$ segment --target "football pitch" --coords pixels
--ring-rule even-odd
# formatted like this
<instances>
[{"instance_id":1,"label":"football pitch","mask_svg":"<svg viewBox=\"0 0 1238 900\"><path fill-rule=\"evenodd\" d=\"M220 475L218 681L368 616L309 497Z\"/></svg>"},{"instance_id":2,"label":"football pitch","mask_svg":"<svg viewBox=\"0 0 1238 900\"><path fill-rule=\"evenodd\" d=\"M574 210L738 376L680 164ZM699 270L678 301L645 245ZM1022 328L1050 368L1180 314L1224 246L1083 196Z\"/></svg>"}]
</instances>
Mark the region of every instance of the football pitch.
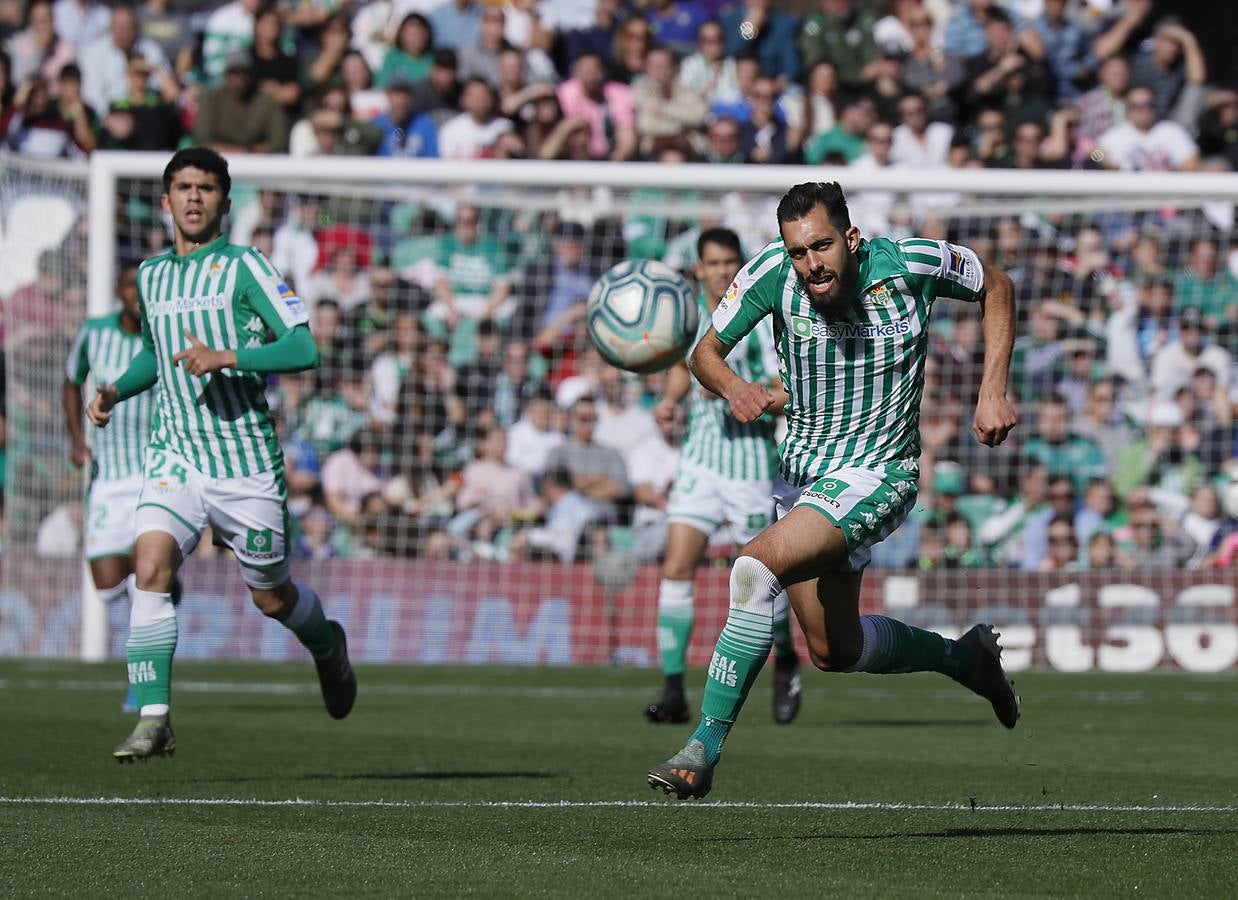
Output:
<instances>
[{"instance_id":1,"label":"football pitch","mask_svg":"<svg viewBox=\"0 0 1238 900\"><path fill-rule=\"evenodd\" d=\"M655 671L595 668L361 667L358 707L343 723L326 717L308 661L303 665L177 664L174 691L175 757L120 767L109 754L132 724L120 711L122 665L0 660L0 871L5 895L564 896L916 897L1009 896L1238 897L1238 683L1233 676L1022 674L1024 716L1014 733L998 727L987 705L939 676L825 676L806 671L804 710L791 727L772 724L768 666L730 742L707 801L682 804L646 787L645 771L677 749L692 726L652 726L640 717L660 678ZM688 676L697 700L703 675Z\"/></svg>"}]
</instances>

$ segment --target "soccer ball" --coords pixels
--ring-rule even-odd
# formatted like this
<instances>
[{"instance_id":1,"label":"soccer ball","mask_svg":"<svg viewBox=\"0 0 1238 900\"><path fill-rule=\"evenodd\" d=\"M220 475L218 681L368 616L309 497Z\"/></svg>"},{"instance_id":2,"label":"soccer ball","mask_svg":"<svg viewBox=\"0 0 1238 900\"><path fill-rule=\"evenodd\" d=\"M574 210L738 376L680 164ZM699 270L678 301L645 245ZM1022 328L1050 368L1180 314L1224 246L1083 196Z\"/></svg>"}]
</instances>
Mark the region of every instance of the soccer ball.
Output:
<instances>
[{"instance_id":1,"label":"soccer ball","mask_svg":"<svg viewBox=\"0 0 1238 900\"><path fill-rule=\"evenodd\" d=\"M690 349L698 328L698 305L691 286L679 273L663 263L652 260L623 261L602 275L592 288L587 304L587 328L594 345L605 360L615 366L634 373L643 374L663 370L682 359Z\"/></svg>"}]
</instances>

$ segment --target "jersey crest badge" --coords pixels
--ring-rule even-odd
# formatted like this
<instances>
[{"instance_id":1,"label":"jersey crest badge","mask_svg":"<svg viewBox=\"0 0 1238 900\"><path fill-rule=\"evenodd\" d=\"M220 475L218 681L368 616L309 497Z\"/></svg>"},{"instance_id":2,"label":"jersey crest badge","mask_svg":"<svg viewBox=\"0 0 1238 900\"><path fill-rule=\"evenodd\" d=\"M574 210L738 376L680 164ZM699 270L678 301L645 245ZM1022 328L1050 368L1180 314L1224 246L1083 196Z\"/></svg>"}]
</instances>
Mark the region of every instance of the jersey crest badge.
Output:
<instances>
[{"instance_id":1,"label":"jersey crest badge","mask_svg":"<svg viewBox=\"0 0 1238 900\"><path fill-rule=\"evenodd\" d=\"M887 287L883 284L878 284L869 290L867 295L869 300L875 305L880 306L886 305L891 299L890 293Z\"/></svg>"}]
</instances>

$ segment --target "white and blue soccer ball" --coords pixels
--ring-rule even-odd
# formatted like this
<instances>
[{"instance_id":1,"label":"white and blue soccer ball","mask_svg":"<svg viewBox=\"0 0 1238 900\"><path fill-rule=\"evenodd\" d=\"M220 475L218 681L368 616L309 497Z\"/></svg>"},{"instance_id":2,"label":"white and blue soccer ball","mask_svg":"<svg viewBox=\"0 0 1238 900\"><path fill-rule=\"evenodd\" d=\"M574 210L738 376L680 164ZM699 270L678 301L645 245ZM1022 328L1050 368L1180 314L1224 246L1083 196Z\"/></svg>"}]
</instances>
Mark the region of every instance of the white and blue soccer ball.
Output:
<instances>
[{"instance_id":1,"label":"white and blue soccer ball","mask_svg":"<svg viewBox=\"0 0 1238 900\"><path fill-rule=\"evenodd\" d=\"M685 278L666 264L653 260L622 261L602 275L592 288L587 304L587 326L590 337L602 357L612 365L634 373L643 374L663 370L684 358L692 346L698 327L698 306L692 287Z\"/></svg>"}]
</instances>

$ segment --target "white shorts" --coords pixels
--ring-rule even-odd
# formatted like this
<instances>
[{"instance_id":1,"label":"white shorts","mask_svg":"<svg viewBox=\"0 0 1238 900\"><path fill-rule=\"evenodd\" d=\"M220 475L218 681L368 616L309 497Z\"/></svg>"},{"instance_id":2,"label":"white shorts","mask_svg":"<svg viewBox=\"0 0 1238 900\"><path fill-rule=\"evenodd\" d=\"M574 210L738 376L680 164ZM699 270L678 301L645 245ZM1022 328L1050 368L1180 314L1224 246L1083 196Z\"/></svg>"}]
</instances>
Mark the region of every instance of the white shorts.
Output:
<instances>
[{"instance_id":1,"label":"white shorts","mask_svg":"<svg viewBox=\"0 0 1238 900\"><path fill-rule=\"evenodd\" d=\"M738 545L746 544L773 522L772 482L768 480L750 480L728 479L707 467L687 461L681 461L667 504L667 522L688 525L708 535L722 534Z\"/></svg>"},{"instance_id":2,"label":"white shorts","mask_svg":"<svg viewBox=\"0 0 1238 900\"><path fill-rule=\"evenodd\" d=\"M286 550L288 526L285 488L283 478L270 471L250 476L224 479L209 479L173 452L147 448L144 478L136 515L135 535L155 530L171 535L178 543L184 558L191 554L207 525L232 550L241 566L242 577L251 588L268 589L287 581L291 569Z\"/></svg>"},{"instance_id":3,"label":"white shorts","mask_svg":"<svg viewBox=\"0 0 1238 900\"><path fill-rule=\"evenodd\" d=\"M871 560L871 547L883 540L901 525L915 504L918 474L889 464L882 469L851 467L838 469L801 486L792 485L780 477L774 481L774 495L778 519L782 518L798 505L812 508L838 527L846 540L850 556L840 571L862 571Z\"/></svg>"},{"instance_id":4,"label":"white shorts","mask_svg":"<svg viewBox=\"0 0 1238 900\"><path fill-rule=\"evenodd\" d=\"M142 475L133 475L125 478L92 482L88 492L84 544L85 555L89 561L112 556L128 557L131 553L135 536L135 514L143 481Z\"/></svg>"}]
</instances>

